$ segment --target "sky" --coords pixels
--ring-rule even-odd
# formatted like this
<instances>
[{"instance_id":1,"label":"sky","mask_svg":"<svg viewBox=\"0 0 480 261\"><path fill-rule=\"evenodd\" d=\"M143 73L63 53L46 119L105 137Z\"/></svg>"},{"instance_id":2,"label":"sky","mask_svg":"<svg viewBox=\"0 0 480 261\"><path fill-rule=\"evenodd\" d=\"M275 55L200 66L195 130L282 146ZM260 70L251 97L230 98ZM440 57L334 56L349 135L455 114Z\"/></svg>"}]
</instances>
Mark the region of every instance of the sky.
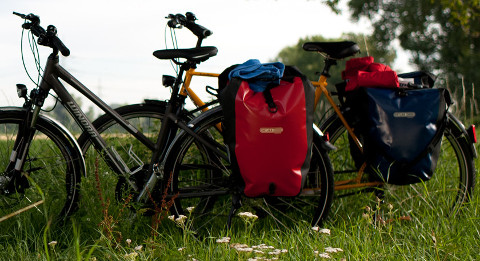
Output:
<instances>
[{"instance_id":1,"label":"sky","mask_svg":"<svg viewBox=\"0 0 480 261\"><path fill-rule=\"evenodd\" d=\"M14 11L25 14L32 13L39 15L44 29L51 23L57 27L58 35L71 52L70 57L60 57L60 64L92 91L110 104L128 104L141 102L144 98L165 99L169 97L169 91L161 85L161 75L166 74L174 75L174 71L168 61L157 59L152 55L153 51L172 47L169 32L166 28L166 16L171 13L193 12L198 18L197 23L213 31L213 35L203 41L203 46L216 46L219 50L216 56L199 65L197 71L219 73L230 65L241 63L252 58L265 62L272 60L283 47L296 44L301 37L321 35L327 38L337 38L346 32L368 33L372 30L369 23L365 21L354 23L345 9L340 16L335 14L319 0L139 0L135 1L115 0L1 0L0 8L0 106L13 106L21 105L22 101L16 97L15 83L25 83L31 90L35 85L28 78L22 64L20 44L23 20L11 14ZM177 31L178 45L182 48L193 48L197 38L185 28ZM31 75L36 75L36 71L26 38L24 38L24 54L27 67ZM216 80L194 79L192 83L201 94L207 85L216 86ZM49 53L49 48L39 46L42 68ZM83 98L84 104L90 104Z\"/></svg>"}]
</instances>

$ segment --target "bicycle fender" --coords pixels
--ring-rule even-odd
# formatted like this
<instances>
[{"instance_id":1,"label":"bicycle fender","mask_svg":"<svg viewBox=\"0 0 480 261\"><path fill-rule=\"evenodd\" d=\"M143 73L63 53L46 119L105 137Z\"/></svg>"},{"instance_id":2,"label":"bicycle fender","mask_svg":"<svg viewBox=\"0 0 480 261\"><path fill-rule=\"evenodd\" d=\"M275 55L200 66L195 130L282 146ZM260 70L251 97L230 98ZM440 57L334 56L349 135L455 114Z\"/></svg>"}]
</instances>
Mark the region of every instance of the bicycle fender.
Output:
<instances>
[{"instance_id":1,"label":"bicycle fender","mask_svg":"<svg viewBox=\"0 0 480 261\"><path fill-rule=\"evenodd\" d=\"M64 135L69 141L74 149L74 153L78 155L78 158L80 161L81 166L79 166L81 171L86 178L86 166L84 158L82 152L78 143L74 137L68 130L65 126L56 120L46 115L42 114L40 114L38 120L43 121L50 125L56 129ZM25 113L26 109L19 107L5 107L1 108L1 110L9 112L18 113Z\"/></svg>"},{"instance_id":2,"label":"bicycle fender","mask_svg":"<svg viewBox=\"0 0 480 261\"><path fill-rule=\"evenodd\" d=\"M461 139L465 139L469 145L468 147L469 147L471 155L475 158L477 158L477 152L473 142L468 134L467 130L465 128L464 124L451 113L447 111L447 115L448 119L456 128L452 129L452 131L454 131L453 135L458 138Z\"/></svg>"}]
</instances>

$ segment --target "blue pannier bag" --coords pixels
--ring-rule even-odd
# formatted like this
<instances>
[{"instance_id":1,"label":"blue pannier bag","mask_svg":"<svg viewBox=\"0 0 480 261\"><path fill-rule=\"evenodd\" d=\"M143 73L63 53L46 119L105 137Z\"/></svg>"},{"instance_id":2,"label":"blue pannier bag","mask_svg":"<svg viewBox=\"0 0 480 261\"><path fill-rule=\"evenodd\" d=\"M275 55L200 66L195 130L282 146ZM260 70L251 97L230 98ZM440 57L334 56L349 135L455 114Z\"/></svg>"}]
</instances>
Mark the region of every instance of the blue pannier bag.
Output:
<instances>
[{"instance_id":1,"label":"blue pannier bag","mask_svg":"<svg viewBox=\"0 0 480 261\"><path fill-rule=\"evenodd\" d=\"M445 89L440 88L432 89L408 89L404 88L392 89L362 88L347 94L345 103L351 110L348 119L351 123L355 133L363 143L364 147L363 156L353 145L349 146L357 167L367 162L367 171L374 180L381 180L390 184L403 185L426 181L431 178L436 167L447 118L446 113L451 103L449 92Z\"/></svg>"}]
</instances>

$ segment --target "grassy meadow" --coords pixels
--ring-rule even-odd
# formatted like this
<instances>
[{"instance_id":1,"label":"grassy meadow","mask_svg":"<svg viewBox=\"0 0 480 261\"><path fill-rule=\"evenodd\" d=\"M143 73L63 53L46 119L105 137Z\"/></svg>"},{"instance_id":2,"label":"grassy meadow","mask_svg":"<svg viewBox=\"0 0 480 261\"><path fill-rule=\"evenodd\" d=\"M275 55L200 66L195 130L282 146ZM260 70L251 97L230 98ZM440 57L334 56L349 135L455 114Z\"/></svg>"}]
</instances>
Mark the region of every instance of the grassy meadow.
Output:
<instances>
[{"instance_id":1,"label":"grassy meadow","mask_svg":"<svg viewBox=\"0 0 480 261\"><path fill-rule=\"evenodd\" d=\"M227 230L225 224L221 223L210 226L208 234L197 236L192 233L189 219L172 221L168 218L170 214L164 211L155 216L136 215L124 204L115 200L114 191L116 180L106 167L100 162L87 158L88 177L82 181L82 196L79 210L66 224L60 225L39 206L8 219L0 223L0 260L322 260L326 259L341 260L475 260L480 258L480 199L478 191L478 179L473 197L456 216L448 216L435 208L422 210L414 209L405 211L392 202L379 203L373 193L365 193L334 200L328 220L319 228L312 228L307 221L301 220L280 224L271 218L236 217L231 228ZM9 211L3 210L3 216ZM476 167L480 166L477 158Z\"/></svg>"}]
</instances>

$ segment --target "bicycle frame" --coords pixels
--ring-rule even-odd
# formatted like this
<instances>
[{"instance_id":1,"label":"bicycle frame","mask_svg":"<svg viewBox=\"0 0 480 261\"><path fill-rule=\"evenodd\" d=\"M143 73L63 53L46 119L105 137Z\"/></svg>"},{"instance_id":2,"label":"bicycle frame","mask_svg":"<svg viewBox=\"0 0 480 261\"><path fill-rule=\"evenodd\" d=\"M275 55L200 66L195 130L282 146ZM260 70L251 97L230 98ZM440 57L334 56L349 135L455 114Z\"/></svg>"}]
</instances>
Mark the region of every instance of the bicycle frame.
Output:
<instances>
[{"instance_id":1,"label":"bicycle frame","mask_svg":"<svg viewBox=\"0 0 480 261\"><path fill-rule=\"evenodd\" d=\"M214 73L196 72L193 68L187 71L185 76L185 80L180 91L180 95L187 97L187 96L191 99L195 106L201 108L202 106L202 111L207 111L208 109L207 107L203 107L205 104L195 92L190 88L190 84L193 77L193 76L212 77L217 77L220 75L216 73Z\"/></svg>"}]
</instances>

